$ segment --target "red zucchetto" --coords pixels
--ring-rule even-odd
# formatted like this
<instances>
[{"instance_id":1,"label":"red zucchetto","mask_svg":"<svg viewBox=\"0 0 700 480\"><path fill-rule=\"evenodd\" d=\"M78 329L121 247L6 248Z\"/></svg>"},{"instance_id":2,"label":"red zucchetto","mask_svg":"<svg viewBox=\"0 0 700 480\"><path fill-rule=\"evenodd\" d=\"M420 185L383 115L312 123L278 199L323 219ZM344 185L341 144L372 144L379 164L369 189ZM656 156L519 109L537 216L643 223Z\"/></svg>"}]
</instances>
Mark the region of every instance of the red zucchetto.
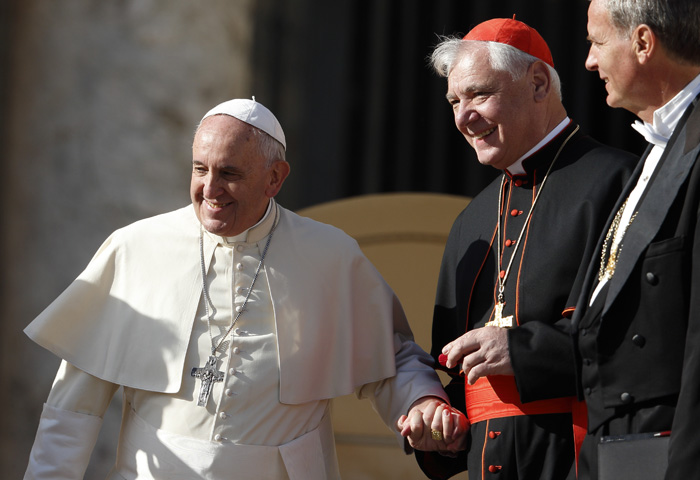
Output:
<instances>
[{"instance_id":1,"label":"red zucchetto","mask_svg":"<svg viewBox=\"0 0 700 480\"><path fill-rule=\"evenodd\" d=\"M493 19L483 22L472 29L462 40L492 41L509 45L537 58L554 67L553 59L549 48L546 42L538 32L524 23L514 19Z\"/></svg>"}]
</instances>

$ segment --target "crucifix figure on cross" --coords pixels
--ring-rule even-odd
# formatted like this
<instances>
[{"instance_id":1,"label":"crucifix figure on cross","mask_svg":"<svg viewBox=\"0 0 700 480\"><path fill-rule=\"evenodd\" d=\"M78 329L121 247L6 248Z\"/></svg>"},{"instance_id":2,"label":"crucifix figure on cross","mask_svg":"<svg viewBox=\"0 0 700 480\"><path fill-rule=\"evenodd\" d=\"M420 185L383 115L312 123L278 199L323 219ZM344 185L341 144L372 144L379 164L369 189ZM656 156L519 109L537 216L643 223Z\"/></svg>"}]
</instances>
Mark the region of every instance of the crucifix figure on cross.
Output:
<instances>
[{"instance_id":1,"label":"crucifix figure on cross","mask_svg":"<svg viewBox=\"0 0 700 480\"><path fill-rule=\"evenodd\" d=\"M208 360L204 367L198 368L196 367L192 369L191 376L198 378L202 381L197 405L200 406L206 406L209 397L213 386L214 382L222 382L224 378L224 372L217 371L216 366L217 361L215 355L210 355Z\"/></svg>"}]
</instances>

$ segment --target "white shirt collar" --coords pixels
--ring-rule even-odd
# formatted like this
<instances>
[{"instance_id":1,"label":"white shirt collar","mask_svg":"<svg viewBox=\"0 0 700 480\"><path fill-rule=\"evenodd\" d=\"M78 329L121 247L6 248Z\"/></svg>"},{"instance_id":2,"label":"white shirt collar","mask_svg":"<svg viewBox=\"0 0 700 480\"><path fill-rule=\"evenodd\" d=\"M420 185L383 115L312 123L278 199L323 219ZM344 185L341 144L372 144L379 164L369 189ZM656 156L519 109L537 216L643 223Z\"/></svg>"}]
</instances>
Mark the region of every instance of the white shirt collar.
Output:
<instances>
[{"instance_id":1,"label":"white shirt collar","mask_svg":"<svg viewBox=\"0 0 700 480\"><path fill-rule=\"evenodd\" d=\"M665 147L680 119L690 103L700 92L700 75L698 75L675 96L663 106L656 110L653 114L652 124L637 120L631 126L640 133L648 142L661 147Z\"/></svg>"},{"instance_id":2,"label":"white shirt collar","mask_svg":"<svg viewBox=\"0 0 700 480\"><path fill-rule=\"evenodd\" d=\"M568 116L552 130L539 142L510 166L506 170L512 175L518 175L526 173L522 163L526 159L532 155L548 143L566 128L571 121Z\"/></svg>"}]
</instances>

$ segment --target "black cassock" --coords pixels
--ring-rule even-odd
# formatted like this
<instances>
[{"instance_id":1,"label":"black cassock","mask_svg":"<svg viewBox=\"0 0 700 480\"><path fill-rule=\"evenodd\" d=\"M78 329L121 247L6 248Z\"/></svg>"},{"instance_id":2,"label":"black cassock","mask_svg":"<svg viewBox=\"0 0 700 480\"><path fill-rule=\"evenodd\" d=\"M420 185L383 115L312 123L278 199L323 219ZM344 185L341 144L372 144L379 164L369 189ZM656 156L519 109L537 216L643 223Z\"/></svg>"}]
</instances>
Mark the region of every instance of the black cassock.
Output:
<instances>
[{"instance_id":1,"label":"black cassock","mask_svg":"<svg viewBox=\"0 0 700 480\"><path fill-rule=\"evenodd\" d=\"M600 233L637 160L630 154L602 145L579 131L570 138L555 161L542 188L542 182L559 149L576 127L573 121L564 131L524 162L525 174L496 179L480 193L456 219L446 245L438 284L433 324L432 355L437 358L445 344L493 319L495 300L498 292L497 229L500 197L502 271L514 259L505 283L503 316L513 315L515 327L508 330L509 351L521 402L575 395L575 365L569 334L570 320L589 260L593 256ZM574 455L572 419L570 412L489 419L472 424L468 451L454 459L434 453L415 452L420 466L430 478L448 478L468 468L470 478L484 478L553 479L565 478L573 463ZM453 406L465 412L464 378L452 369L452 380L446 388ZM541 192L529 221L528 214L541 188Z\"/></svg>"}]
</instances>

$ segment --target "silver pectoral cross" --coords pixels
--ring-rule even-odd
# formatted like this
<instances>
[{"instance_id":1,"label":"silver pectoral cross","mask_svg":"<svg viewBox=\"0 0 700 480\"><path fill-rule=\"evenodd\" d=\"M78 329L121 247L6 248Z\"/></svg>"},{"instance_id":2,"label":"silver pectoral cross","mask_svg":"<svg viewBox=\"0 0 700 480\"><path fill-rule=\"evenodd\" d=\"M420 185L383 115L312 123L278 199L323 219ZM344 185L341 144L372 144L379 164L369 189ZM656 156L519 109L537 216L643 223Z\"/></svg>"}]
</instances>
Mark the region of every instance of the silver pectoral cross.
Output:
<instances>
[{"instance_id":1,"label":"silver pectoral cross","mask_svg":"<svg viewBox=\"0 0 700 480\"><path fill-rule=\"evenodd\" d=\"M216 366L217 360L214 355L210 355L208 360L204 367L200 368L194 367L191 372L191 376L201 379L201 386L197 406L206 406L214 383L217 382L222 382L224 378L224 372L217 371Z\"/></svg>"},{"instance_id":2,"label":"silver pectoral cross","mask_svg":"<svg viewBox=\"0 0 700 480\"><path fill-rule=\"evenodd\" d=\"M505 303L501 301L497 301L495 305L494 312L494 319L486 323L485 326L496 326L502 328L509 328L513 327L513 315L510 315L503 318L502 313Z\"/></svg>"}]
</instances>

